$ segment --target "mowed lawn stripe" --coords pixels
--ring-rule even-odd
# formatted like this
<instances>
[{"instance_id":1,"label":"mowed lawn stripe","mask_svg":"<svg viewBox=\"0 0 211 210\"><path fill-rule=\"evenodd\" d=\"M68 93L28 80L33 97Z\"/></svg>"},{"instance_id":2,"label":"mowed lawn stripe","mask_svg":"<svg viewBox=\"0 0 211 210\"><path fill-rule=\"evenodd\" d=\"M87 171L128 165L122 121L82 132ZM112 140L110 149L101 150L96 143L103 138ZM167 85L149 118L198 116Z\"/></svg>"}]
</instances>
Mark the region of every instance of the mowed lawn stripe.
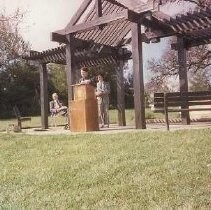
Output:
<instances>
[{"instance_id":1,"label":"mowed lawn stripe","mask_svg":"<svg viewBox=\"0 0 211 210\"><path fill-rule=\"evenodd\" d=\"M203 130L191 130L168 132L138 132L124 134L104 135L96 135L46 136L8 135L1 134L0 139L0 206L3 208L22 209L20 208L33 209L142 209L176 208L211 209L211 129L205 129Z\"/></svg>"}]
</instances>

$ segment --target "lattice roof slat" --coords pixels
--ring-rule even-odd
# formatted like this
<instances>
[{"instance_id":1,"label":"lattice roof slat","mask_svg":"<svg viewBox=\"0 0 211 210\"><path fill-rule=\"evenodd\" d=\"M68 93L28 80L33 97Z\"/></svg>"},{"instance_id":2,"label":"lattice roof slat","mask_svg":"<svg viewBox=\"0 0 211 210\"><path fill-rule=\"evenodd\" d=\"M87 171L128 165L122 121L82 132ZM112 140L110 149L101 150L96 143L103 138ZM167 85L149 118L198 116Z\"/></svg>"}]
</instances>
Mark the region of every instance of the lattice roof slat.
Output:
<instances>
[{"instance_id":1,"label":"lattice roof slat","mask_svg":"<svg viewBox=\"0 0 211 210\"><path fill-rule=\"evenodd\" d=\"M112 39L113 45L113 46L117 46L121 44L120 43L124 38L130 31L131 29L130 22L126 21L123 28L120 28L119 32L120 31L119 33L118 31L118 36L114 37L113 41Z\"/></svg>"},{"instance_id":2,"label":"lattice roof slat","mask_svg":"<svg viewBox=\"0 0 211 210\"><path fill-rule=\"evenodd\" d=\"M186 20L189 25L190 23L193 29L193 24L197 25L198 30L199 29L203 28L207 26L207 23L200 18L194 17L190 18L192 17L182 15L181 17L185 20Z\"/></svg>"},{"instance_id":3,"label":"lattice roof slat","mask_svg":"<svg viewBox=\"0 0 211 210\"><path fill-rule=\"evenodd\" d=\"M106 37L105 35L104 43L107 45L111 44L109 43L114 43L114 40L120 35L119 32L123 30L127 24L128 23L124 21L122 22L117 26L114 24L113 23L111 30L114 32Z\"/></svg>"},{"instance_id":4,"label":"lattice roof slat","mask_svg":"<svg viewBox=\"0 0 211 210\"><path fill-rule=\"evenodd\" d=\"M185 17L185 15L181 15L181 19L182 18L185 20L189 21L193 21L198 22L196 21L200 22L197 24L201 24L201 26L206 27L207 26L207 22L202 19L202 18L197 15L194 15L194 17L191 13L187 13Z\"/></svg>"},{"instance_id":5,"label":"lattice roof slat","mask_svg":"<svg viewBox=\"0 0 211 210\"><path fill-rule=\"evenodd\" d=\"M98 42L97 38L101 39L103 37L99 35L102 34L100 33L106 34L105 31L106 29L109 30L109 26L108 25L108 29L104 27L103 30L99 29L101 30L96 30L92 31L92 34L89 34L89 37L93 37L93 40L96 40L96 43L103 43L99 41ZM117 7L112 5L113 4L108 3L109 6L105 12L104 10L104 13L105 15L112 14L113 10L114 12L113 8Z\"/></svg>"},{"instance_id":6,"label":"lattice roof slat","mask_svg":"<svg viewBox=\"0 0 211 210\"><path fill-rule=\"evenodd\" d=\"M211 16L211 9L209 8L205 8L207 9L202 9L198 11L198 10L191 13L189 11L186 15L176 16L176 18L171 18L170 20L166 20L167 23L172 25L186 23L187 21L187 20L192 22L194 21L197 25L197 26L199 25L198 22L199 21L202 19L204 19L207 24L210 24Z\"/></svg>"},{"instance_id":7,"label":"lattice roof slat","mask_svg":"<svg viewBox=\"0 0 211 210\"><path fill-rule=\"evenodd\" d=\"M98 28L94 30L90 30L86 32L79 33L75 35L76 38L86 40L93 40L97 43L109 45L113 46L112 45L112 43L106 42L106 44L104 40L109 41L105 38L109 36L113 30L115 27L115 29L119 27L121 23L121 22L114 25L115 24L110 24L104 27L103 28L102 30ZM115 5L114 5L107 1L104 1L103 14L106 15L115 13L123 10L125 9L119 6ZM93 20L96 17L93 15L95 12L93 7L92 15L88 17L87 17L85 22Z\"/></svg>"},{"instance_id":8,"label":"lattice roof slat","mask_svg":"<svg viewBox=\"0 0 211 210\"><path fill-rule=\"evenodd\" d=\"M80 36L80 33L78 37L76 34L76 38L82 39L89 40L88 36L89 37L92 35L93 36L95 32L95 34L99 31L93 30L90 31L88 31L81 34ZM109 8L112 5L109 2L105 1L102 3L104 4L103 7L103 13L104 15L108 14L107 12ZM93 8L89 17L88 15L85 21L86 22L93 20L95 17L94 13L95 14L96 14L95 12L95 8Z\"/></svg>"},{"instance_id":9,"label":"lattice roof slat","mask_svg":"<svg viewBox=\"0 0 211 210\"><path fill-rule=\"evenodd\" d=\"M75 52L75 57L74 62L75 60L75 65L82 66L85 62L87 66L93 66L97 64L101 64L110 63L108 64L116 63L117 58L126 59L130 59L131 57L131 52L127 51L124 55L117 53L119 52L113 52L113 53L108 50L108 53L105 48L99 55L95 53L97 50L100 51L102 50L100 46L97 49L95 45L89 49L77 50ZM43 63L49 63L66 64L66 46L62 46L57 48L56 48L49 50L48 50L41 52L31 51L29 56L25 56L24 59L29 60L42 60Z\"/></svg>"}]
</instances>

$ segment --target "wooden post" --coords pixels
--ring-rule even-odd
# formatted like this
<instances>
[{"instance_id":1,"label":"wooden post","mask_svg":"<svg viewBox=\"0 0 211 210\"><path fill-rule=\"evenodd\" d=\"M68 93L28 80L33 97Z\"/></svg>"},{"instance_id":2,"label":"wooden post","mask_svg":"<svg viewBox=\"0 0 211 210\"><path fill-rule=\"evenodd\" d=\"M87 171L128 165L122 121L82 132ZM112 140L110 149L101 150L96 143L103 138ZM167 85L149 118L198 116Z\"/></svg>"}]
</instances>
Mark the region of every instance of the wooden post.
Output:
<instances>
[{"instance_id":1,"label":"wooden post","mask_svg":"<svg viewBox=\"0 0 211 210\"><path fill-rule=\"evenodd\" d=\"M167 95L168 94L164 93L164 107L165 119L168 132L169 130L169 125L168 112L168 102Z\"/></svg>"},{"instance_id":2,"label":"wooden post","mask_svg":"<svg viewBox=\"0 0 211 210\"><path fill-rule=\"evenodd\" d=\"M187 70L187 66L186 49L184 41L184 38L180 37L177 38L178 46L178 54L179 72L179 79L180 91L182 95L184 92L188 92L188 81ZM182 111L181 113L182 123L185 124L190 124L190 120L189 111ZM188 103L187 105L185 98L185 94L184 96L184 105L180 108L188 108Z\"/></svg>"},{"instance_id":3,"label":"wooden post","mask_svg":"<svg viewBox=\"0 0 211 210\"><path fill-rule=\"evenodd\" d=\"M68 44L67 42L66 47L66 74L67 78L68 96L68 107L71 107L71 102L73 99L73 88L74 87L70 86L74 84L74 75L73 71L74 71L73 67L74 45L74 41L72 36L71 35L67 35ZM68 114L68 124L70 125L71 123L70 114Z\"/></svg>"},{"instance_id":4,"label":"wooden post","mask_svg":"<svg viewBox=\"0 0 211 210\"><path fill-rule=\"evenodd\" d=\"M96 13L98 17L102 17L102 0L95 0Z\"/></svg>"},{"instance_id":5,"label":"wooden post","mask_svg":"<svg viewBox=\"0 0 211 210\"><path fill-rule=\"evenodd\" d=\"M67 42L66 47L66 72L67 78L68 94L68 103L73 99L73 95L72 88L74 77L73 72L73 55L74 51L73 38L69 35L67 35L68 44Z\"/></svg>"},{"instance_id":6,"label":"wooden post","mask_svg":"<svg viewBox=\"0 0 211 210\"><path fill-rule=\"evenodd\" d=\"M46 64L40 64L40 93L41 111L41 117L42 129L48 129L48 116L49 108L48 110L49 105L48 96L48 76L47 71Z\"/></svg>"},{"instance_id":7,"label":"wooden post","mask_svg":"<svg viewBox=\"0 0 211 210\"><path fill-rule=\"evenodd\" d=\"M117 101L118 117L118 122L119 126L126 126L125 109L125 96L124 79L123 71L124 65L124 61L121 60L119 63L119 65L116 69L117 83Z\"/></svg>"},{"instance_id":8,"label":"wooden post","mask_svg":"<svg viewBox=\"0 0 211 210\"><path fill-rule=\"evenodd\" d=\"M136 129L146 129L145 112L145 100L144 87L143 68L142 42L141 25L140 23L131 23L132 35L132 43L133 71L134 100L135 112L135 121Z\"/></svg>"}]
</instances>

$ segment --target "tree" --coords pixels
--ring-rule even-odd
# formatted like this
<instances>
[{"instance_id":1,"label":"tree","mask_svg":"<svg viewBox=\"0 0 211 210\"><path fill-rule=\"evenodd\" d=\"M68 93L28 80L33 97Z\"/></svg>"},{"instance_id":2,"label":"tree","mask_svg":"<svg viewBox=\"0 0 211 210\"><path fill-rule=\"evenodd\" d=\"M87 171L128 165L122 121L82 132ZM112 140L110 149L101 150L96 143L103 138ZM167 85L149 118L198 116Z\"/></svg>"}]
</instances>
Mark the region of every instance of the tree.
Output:
<instances>
[{"instance_id":1,"label":"tree","mask_svg":"<svg viewBox=\"0 0 211 210\"><path fill-rule=\"evenodd\" d=\"M190 90L192 91L196 91L211 90L211 81L210 68L209 70L203 71L198 71L194 74L190 76Z\"/></svg>"},{"instance_id":2,"label":"tree","mask_svg":"<svg viewBox=\"0 0 211 210\"><path fill-rule=\"evenodd\" d=\"M22 22L25 13L18 10L11 15L6 15L4 11L0 13L0 82L0 117L7 117L12 115L12 107L16 104L21 110L22 114L34 114L38 112L39 104L39 74L36 68L31 67L24 61L21 58L22 55L29 51L29 43L24 41L20 33L21 22Z\"/></svg>"},{"instance_id":3,"label":"tree","mask_svg":"<svg viewBox=\"0 0 211 210\"><path fill-rule=\"evenodd\" d=\"M172 84L175 85L175 82L178 78L179 69L177 57L177 52L169 49L170 48L167 48L162 57L158 60L153 59L148 62L148 67L151 72L152 76L151 80L148 84L149 89L154 92L157 91L170 91L172 87ZM211 79L209 72L211 68L211 53L209 50L207 45L203 46L195 47L188 51L187 56L187 69L189 73L189 78L191 78L191 84L193 85L198 83L199 77L196 75L201 75L201 80L203 74L203 82L206 76L206 81L208 81L207 85ZM208 85L205 86L208 87Z\"/></svg>"},{"instance_id":4,"label":"tree","mask_svg":"<svg viewBox=\"0 0 211 210\"><path fill-rule=\"evenodd\" d=\"M20 26L25 14L23 11L22 13L19 9L14 12L14 14L7 16L4 11L0 14L0 71L6 71L7 67L15 62L19 60L20 56L29 51L29 43L24 41L21 35L20 34Z\"/></svg>"},{"instance_id":5,"label":"tree","mask_svg":"<svg viewBox=\"0 0 211 210\"><path fill-rule=\"evenodd\" d=\"M22 61L17 62L14 64L9 66L6 71L0 73L0 99L1 97L0 104L0 117L8 117L13 115L12 111L14 106L17 105L23 115L29 115L40 113L39 94L40 89L39 84L39 73L35 67L29 66L26 62Z\"/></svg>"},{"instance_id":6,"label":"tree","mask_svg":"<svg viewBox=\"0 0 211 210\"><path fill-rule=\"evenodd\" d=\"M49 85L49 95L50 99L53 92L59 93L58 94L59 96L62 101L66 104L67 104L67 82L66 73L66 69L64 65L53 64L49 64L47 68L48 68L49 82L48 87Z\"/></svg>"}]
</instances>

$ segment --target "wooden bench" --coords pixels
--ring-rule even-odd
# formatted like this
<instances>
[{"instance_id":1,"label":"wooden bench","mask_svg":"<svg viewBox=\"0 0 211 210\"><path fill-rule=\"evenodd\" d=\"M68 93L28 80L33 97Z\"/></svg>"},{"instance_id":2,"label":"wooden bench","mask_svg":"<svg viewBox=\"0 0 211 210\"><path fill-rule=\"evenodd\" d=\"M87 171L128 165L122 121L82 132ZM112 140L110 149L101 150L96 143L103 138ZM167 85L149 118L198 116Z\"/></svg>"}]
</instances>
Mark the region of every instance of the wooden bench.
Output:
<instances>
[{"instance_id":1,"label":"wooden bench","mask_svg":"<svg viewBox=\"0 0 211 210\"><path fill-rule=\"evenodd\" d=\"M21 115L20 111L17 106L14 106L13 109L14 114L18 122L18 126L19 126L21 130L22 128L22 122L25 121L31 121L31 117L21 117Z\"/></svg>"},{"instance_id":2,"label":"wooden bench","mask_svg":"<svg viewBox=\"0 0 211 210\"><path fill-rule=\"evenodd\" d=\"M197 92L186 92L180 93L182 92L162 93L154 93L154 104L155 112L161 112L165 114L165 118L167 129L168 131L169 129L169 120L168 113L171 112L193 111L202 111L211 110L211 107L209 108L202 107L198 108L199 107L194 108L194 106L205 105L211 105L211 91L201 91Z\"/></svg>"}]
</instances>

